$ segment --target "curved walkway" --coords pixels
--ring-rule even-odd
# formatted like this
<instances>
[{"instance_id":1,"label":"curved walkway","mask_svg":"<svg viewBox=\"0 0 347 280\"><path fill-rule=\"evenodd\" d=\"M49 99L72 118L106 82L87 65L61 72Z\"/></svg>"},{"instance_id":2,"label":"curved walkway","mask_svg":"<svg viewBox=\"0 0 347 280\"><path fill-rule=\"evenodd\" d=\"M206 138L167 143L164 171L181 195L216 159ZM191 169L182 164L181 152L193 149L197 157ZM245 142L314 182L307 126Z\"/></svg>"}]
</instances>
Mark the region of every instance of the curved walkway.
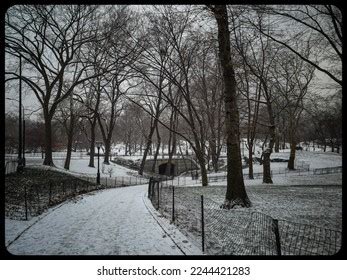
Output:
<instances>
[{"instance_id":1,"label":"curved walkway","mask_svg":"<svg viewBox=\"0 0 347 280\"><path fill-rule=\"evenodd\" d=\"M17 255L182 255L182 252L167 234L148 210L144 203L143 198L147 189L147 185L105 190L79 197L77 200L68 202L52 212L34 224L7 248L10 253Z\"/></svg>"}]
</instances>

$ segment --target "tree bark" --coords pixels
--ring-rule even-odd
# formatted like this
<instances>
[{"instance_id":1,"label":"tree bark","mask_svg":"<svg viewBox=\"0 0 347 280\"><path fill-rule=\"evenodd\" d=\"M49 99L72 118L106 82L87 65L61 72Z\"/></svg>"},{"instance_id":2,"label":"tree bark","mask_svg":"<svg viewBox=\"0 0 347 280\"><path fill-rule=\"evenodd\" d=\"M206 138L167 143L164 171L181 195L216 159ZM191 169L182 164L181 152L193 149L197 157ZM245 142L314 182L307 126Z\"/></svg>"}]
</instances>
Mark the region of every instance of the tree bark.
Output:
<instances>
[{"instance_id":1,"label":"tree bark","mask_svg":"<svg viewBox=\"0 0 347 280\"><path fill-rule=\"evenodd\" d=\"M272 179L271 172L270 158L274 144L275 132L275 126L273 125L271 125L269 129L269 133L270 135L269 140L269 144L268 146L263 153L263 183L273 184L271 183L273 183ZM271 105L270 108L267 110L270 111L271 111ZM269 116L271 113L269 112Z\"/></svg>"},{"instance_id":2,"label":"tree bark","mask_svg":"<svg viewBox=\"0 0 347 280\"><path fill-rule=\"evenodd\" d=\"M157 160L158 157L161 144L161 138L159 132L158 126L156 126L157 143L153 160L153 163L151 171L154 173L155 173L155 168Z\"/></svg>"},{"instance_id":3,"label":"tree bark","mask_svg":"<svg viewBox=\"0 0 347 280\"><path fill-rule=\"evenodd\" d=\"M142 159L138 173L139 175L143 175L144 168L148 153L153 149L151 149L152 143L152 137L155 130L155 124L153 124L153 125L150 129L149 135L148 136L147 141L143 155ZM154 121L155 123L155 120Z\"/></svg>"},{"instance_id":4,"label":"tree bark","mask_svg":"<svg viewBox=\"0 0 347 280\"><path fill-rule=\"evenodd\" d=\"M52 136L51 117L45 114L44 116L45 120L45 152L43 165L54 166L53 160L52 157Z\"/></svg>"},{"instance_id":5,"label":"tree bark","mask_svg":"<svg viewBox=\"0 0 347 280\"><path fill-rule=\"evenodd\" d=\"M248 165L249 163L248 169L249 167L249 179L254 179L253 170L253 143L251 142L249 143L248 144L249 149L248 152L249 161Z\"/></svg>"},{"instance_id":6,"label":"tree bark","mask_svg":"<svg viewBox=\"0 0 347 280\"><path fill-rule=\"evenodd\" d=\"M104 140L105 147L104 160L104 164L105 164L109 165L110 149L111 142L109 136L108 138L105 142Z\"/></svg>"},{"instance_id":7,"label":"tree bark","mask_svg":"<svg viewBox=\"0 0 347 280\"><path fill-rule=\"evenodd\" d=\"M288 163L288 169L290 170L294 170L295 168L294 164L295 162L296 147L296 143L293 139L290 144L290 155Z\"/></svg>"},{"instance_id":8,"label":"tree bark","mask_svg":"<svg viewBox=\"0 0 347 280\"><path fill-rule=\"evenodd\" d=\"M69 124L67 136L68 136L67 147L67 152L64 165L64 169L69 170L71 159L72 148L74 132L75 118L75 117L71 115Z\"/></svg>"},{"instance_id":9,"label":"tree bark","mask_svg":"<svg viewBox=\"0 0 347 280\"><path fill-rule=\"evenodd\" d=\"M96 118L94 118L91 124L91 132L90 149L89 162L88 166L91 167L95 167L94 163L95 151L95 134Z\"/></svg>"},{"instance_id":10,"label":"tree bark","mask_svg":"<svg viewBox=\"0 0 347 280\"><path fill-rule=\"evenodd\" d=\"M237 205L244 207L249 207L251 204L246 192L243 178L241 154L239 140L239 114L237 105L236 84L235 75L233 65L231 58L230 39L230 34L228 24L228 17L226 5L216 5L211 8L217 21L218 29L219 55L222 68L224 85L225 116L227 151L227 189L224 203L221 207L228 209L235 207Z\"/></svg>"},{"instance_id":11,"label":"tree bark","mask_svg":"<svg viewBox=\"0 0 347 280\"><path fill-rule=\"evenodd\" d=\"M199 150L195 150L196 158L200 168L201 174L202 186L207 186L208 184L208 180L207 173L206 164L203 153Z\"/></svg>"}]
</instances>

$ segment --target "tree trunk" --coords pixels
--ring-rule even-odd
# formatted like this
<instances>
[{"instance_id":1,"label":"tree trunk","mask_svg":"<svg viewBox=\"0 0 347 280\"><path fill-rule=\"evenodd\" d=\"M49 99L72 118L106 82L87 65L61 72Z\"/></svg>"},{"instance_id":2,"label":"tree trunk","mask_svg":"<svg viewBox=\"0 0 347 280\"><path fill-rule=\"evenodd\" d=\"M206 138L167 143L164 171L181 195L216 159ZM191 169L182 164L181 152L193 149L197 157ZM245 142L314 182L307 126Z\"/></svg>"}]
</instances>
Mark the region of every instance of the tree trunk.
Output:
<instances>
[{"instance_id":1,"label":"tree trunk","mask_svg":"<svg viewBox=\"0 0 347 280\"><path fill-rule=\"evenodd\" d=\"M212 9L217 22L218 28L219 56L222 68L224 85L225 116L227 151L227 189L224 203L221 207L229 209L238 205L244 207L248 207L252 205L247 195L245 188L242 171L242 165L240 148L239 123L239 114L237 105L236 84L235 75L231 58L230 39L227 10L225 5L215 5Z\"/></svg>"},{"instance_id":2,"label":"tree trunk","mask_svg":"<svg viewBox=\"0 0 347 280\"><path fill-rule=\"evenodd\" d=\"M150 132L148 136L147 141L143 155L142 159L138 173L139 175L143 175L144 168L148 153L150 152L151 155L152 148L151 150L152 142L152 138L155 128L155 126L153 125L150 130Z\"/></svg>"},{"instance_id":3,"label":"tree trunk","mask_svg":"<svg viewBox=\"0 0 347 280\"><path fill-rule=\"evenodd\" d=\"M45 153L43 165L54 166L53 160L52 157L52 134L51 119L50 117L45 115Z\"/></svg>"},{"instance_id":4,"label":"tree trunk","mask_svg":"<svg viewBox=\"0 0 347 280\"><path fill-rule=\"evenodd\" d=\"M205 160L203 155L200 151L196 151L196 155L198 163L200 168L201 174L202 186L207 186L208 184L207 170L206 169Z\"/></svg>"},{"instance_id":5,"label":"tree trunk","mask_svg":"<svg viewBox=\"0 0 347 280\"><path fill-rule=\"evenodd\" d=\"M282 148L283 150L286 149L286 136L284 131L283 134L283 141Z\"/></svg>"},{"instance_id":6,"label":"tree trunk","mask_svg":"<svg viewBox=\"0 0 347 280\"><path fill-rule=\"evenodd\" d=\"M67 147L67 152L65 161L64 165L64 169L69 170L71 159L72 148L74 132L74 116L71 116L67 135L68 136Z\"/></svg>"},{"instance_id":7,"label":"tree trunk","mask_svg":"<svg viewBox=\"0 0 347 280\"><path fill-rule=\"evenodd\" d=\"M105 164L109 165L110 163L109 164L110 150L110 144L111 140L110 139L106 139L106 141L104 141L105 147L104 160L104 164Z\"/></svg>"},{"instance_id":8,"label":"tree trunk","mask_svg":"<svg viewBox=\"0 0 347 280\"><path fill-rule=\"evenodd\" d=\"M154 174L155 172L155 168L159 152L161 144L161 138L159 132L158 126L156 126L157 143L157 144L153 160L153 164L151 170Z\"/></svg>"},{"instance_id":9,"label":"tree trunk","mask_svg":"<svg viewBox=\"0 0 347 280\"><path fill-rule=\"evenodd\" d=\"M249 163L248 169L249 167L249 179L254 179L253 170L253 143L249 142L248 145L249 149L248 153L249 158L249 162L248 165Z\"/></svg>"},{"instance_id":10,"label":"tree trunk","mask_svg":"<svg viewBox=\"0 0 347 280\"><path fill-rule=\"evenodd\" d=\"M212 165L214 172L218 172L219 167L218 164L219 156L217 154L217 149L216 145L214 141L209 141L210 151L211 151L210 154L211 152Z\"/></svg>"},{"instance_id":11,"label":"tree trunk","mask_svg":"<svg viewBox=\"0 0 347 280\"><path fill-rule=\"evenodd\" d=\"M274 147L275 153L279 153L280 141L280 136L277 131L276 133L275 148Z\"/></svg>"},{"instance_id":12,"label":"tree trunk","mask_svg":"<svg viewBox=\"0 0 347 280\"><path fill-rule=\"evenodd\" d=\"M290 155L288 163L288 166L287 166L289 170L294 170L295 168L294 164L295 162L296 146L296 144L294 140L292 140L290 144Z\"/></svg>"},{"instance_id":13,"label":"tree trunk","mask_svg":"<svg viewBox=\"0 0 347 280\"><path fill-rule=\"evenodd\" d=\"M272 184L273 182L271 176L271 172L270 159L271 151L268 147L263 153L263 183L268 183Z\"/></svg>"},{"instance_id":14,"label":"tree trunk","mask_svg":"<svg viewBox=\"0 0 347 280\"><path fill-rule=\"evenodd\" d=\"M91 124L91 132L90 149L89 162L88 166L91 167L95 167L94 163L95 151L95 134L96 118L95 118Z\"/></svg>"},{"instance_id":15,"label":"tree trunk","mask_svg":"<svg viewBox=\"0 0 347 280\"><path fill-rule=\"evenodd\" d=\"M271 171L270 158L274 144L275 132L275 125L271 125L269 129L270 138L269 139L269 146L265 150L263 153L263 183L267 183L272 184L273 182L271 176ZM272 111L271 104L268 104L268 110L270 119L270 123L272 123L271 118L272 120Z\"/></svg>"}]
</instances>

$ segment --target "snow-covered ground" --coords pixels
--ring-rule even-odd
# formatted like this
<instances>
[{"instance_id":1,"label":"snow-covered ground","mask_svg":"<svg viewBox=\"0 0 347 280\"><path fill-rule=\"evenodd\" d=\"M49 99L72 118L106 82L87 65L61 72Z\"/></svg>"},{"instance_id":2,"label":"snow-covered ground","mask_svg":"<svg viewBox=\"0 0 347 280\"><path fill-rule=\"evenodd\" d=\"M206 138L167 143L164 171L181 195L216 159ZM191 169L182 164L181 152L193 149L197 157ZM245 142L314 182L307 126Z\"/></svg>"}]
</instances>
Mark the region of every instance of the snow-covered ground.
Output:
<instances>
[{"instance_id":1,"label":"snow-covered ground","mask_svg":"<svg viewBox=\"0 0 347 280\"><path fill-rule=\"evenodd\" d=\"M302 163L309 164L310 169L331 167L335 167L342 166L342 155L340 154L329 152L318 152L300 151L296 151L296 162L298 165ZM271 170L275 173L280 170L283 170L287 168L287 162L271 162ZM278 153L272 153L271 156L272 159L277 158L285 159L289 159L289 155L290 151L288 150L284 150ZM263 172L263 166L256 162L253 166L254 173L259 173ZM224 175L227 173L225 172L219 172L217 173L210 173L209 176L213 176ZM248 168L243 169L243 174L248 174Z\"/></svg>"},{"instance_id":2,"label":"snow-covered ground","mask_svg":"<svg viewBox=\"0 0 347 280\"><path fill-rule=\"evenodd\" d=\"M97 172L97 157L95 157L95 167L88 167L89 162L89 158L85 155L81 156L80 153L74 153L71 159L69 173L76 174L85 175L96 176ZM117 164L110 162L109 166L102 163L102 158L100 158L100 177L110 177L110 169L112 169L111 173L112 177L126 177L134 175L137 172L129 169ZM43 161L41 157L35 156L26 156L26 164L29 166L37 166L42 167L42 163ZM65 159L60 153L58 154L54 154L53 161L56 167L57 168L62 171L67 171L63 168Z\"/></svg>"},{"instance_id":3,"label":"snow-covered ground","mask_svg":"<svg viewBox=\"0 0 347 280\"><path fill-rule=\"evenodd\" d=\"M166 221L161 221L157 212L149 207L145 197L147 189L147 185L105 190L78 197L78 199L66 202L29 221L17 221L6 219L5 224L6 244L10 244L7 249L13 254L56 254L77 254L81 255L94 254L148 255L179 254L197 252L179 231L175 230L173 224L166 227L158 226ZM265 212L269 207L270 212L277 206L272 203L266 202L259 195L269 187L307 185L312 189L312 195L320 192L319 185L342 185L342 174L336 174L316 175L303 173L300 175L287 173L273 176L274 185L262 184L262 179L244 180L247 188L257 187L257 197L252 197L255 206ZM310 169L315 168L334 167L342 165L342 158L339 154L328 152L317 152L297 151L297 160L310 164ZM64 172L83 174L94 176L98 169L88 167L88 157L76 152L72 158L70 171ZM189 177L181 176L167 183L182 186L201 186L200 180L193 180ZM112 176L124 176L135 175L136 171L112 163L104 169L111 167L114 169ZM37 166L42 164L42 158L33 156L27 156L27 164ZM64 156L55 154L54 161L58 169L63 171ZM285 168L288 163L271 163L272 170ZM307 210L307 205L297 205L293 208L296 215L300 215L301 207ZM288 150L274 155L273 157L289 158ZM226 181L212 182L208 186L226 186ZM253 172L262 172L263 165L255 164ZM184 251L182 246L178 246L177 239L181 240L181 244L188 244L188 250ZM289 196L287 205L296 202L293 198ZM294 186L290 192L295 198L296 190ZM338 197L334 207L340 205L340 197ZM278 207L278 211L289 210L285 207ZM310 190L306 189L305 193L310 197ZM326 211L330 210L323 207L319 211ZM106 172L100 176L110 176ZM335 202L329 201L327 207ZM244 175L249 171L244 168ZM219 197L223 198L224 190ZM310 210L318 213L315 208ZM248 190L252 196L252 189ZM217 175L211 172L210 176ZM280 188L276 190L281 194Z\"/></svg>"},{"instance_id":4,"label":"snow-covered ground","mask_svg":"<svg viewBox=\"0 0 347 280\"><path fill-rule=\"evenodd\" d=\"M154 255L181 255L186 252L173 241L178 237L186 246L191 248L188 252L200 252L182 236L173 236L171 232L165 232L147 208L144 202L147 185L105 190L82 196L75 200L66 203L43 217L26 230L7 248L10 253L17 255L25 255L29 254L38 255ZM13 239L18 228L18 221L6 220L6 240ZM173 235L181 235L176 230Z\"/></svg>"}]
</instances>

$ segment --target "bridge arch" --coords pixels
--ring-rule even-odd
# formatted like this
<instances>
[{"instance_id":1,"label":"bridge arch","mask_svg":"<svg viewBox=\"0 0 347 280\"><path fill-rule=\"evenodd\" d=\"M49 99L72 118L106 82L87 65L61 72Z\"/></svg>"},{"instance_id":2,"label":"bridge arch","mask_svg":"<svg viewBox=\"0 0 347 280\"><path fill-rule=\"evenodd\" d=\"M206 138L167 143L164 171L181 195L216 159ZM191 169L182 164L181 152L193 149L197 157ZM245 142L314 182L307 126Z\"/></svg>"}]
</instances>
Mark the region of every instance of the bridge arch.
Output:
<instances>
[{"instance_id":1,"label":"bridge arch","mask_svg":"<svg viewBox=\"0 0 347 280\"><path fill-rule=\"evenodd\" d=\"M160 175L164 175L173 176L176 174L176 165L173 163L171 163L170 171L169 169L168 171L169 167L169 163L167 162L163 163L158 166L159 171L158 169Z\"/></svg>"}]
</instances>

